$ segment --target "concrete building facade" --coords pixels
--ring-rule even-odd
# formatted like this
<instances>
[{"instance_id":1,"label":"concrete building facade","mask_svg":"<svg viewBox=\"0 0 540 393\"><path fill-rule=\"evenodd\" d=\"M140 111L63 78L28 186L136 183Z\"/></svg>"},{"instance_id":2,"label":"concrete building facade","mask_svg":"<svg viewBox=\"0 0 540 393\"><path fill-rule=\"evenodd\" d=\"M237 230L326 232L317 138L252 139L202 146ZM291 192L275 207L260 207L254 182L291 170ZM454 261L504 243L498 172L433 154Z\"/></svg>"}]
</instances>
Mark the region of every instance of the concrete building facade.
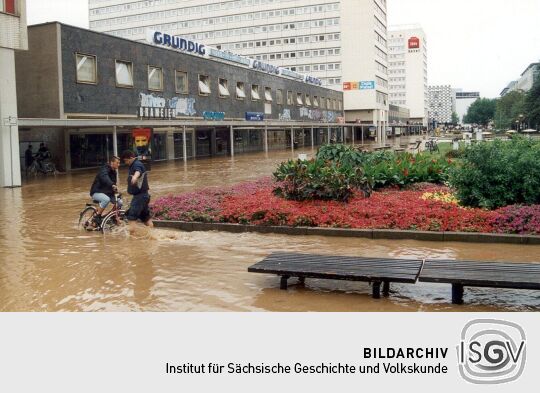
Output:
<instances>
[{"instance_id":1,"label":"concrete building facade","mask_svg":"<svg viewBox=\"0 0 540 393\"><path fill-rule=\"evenodd\" d=\"M122 37L143 41L149 29L165 31L173 35L195 40L211 47L256 59L296 72L309 74L322 81L323 86L345 92L345 116L347 122L377 127L379 138L385 137L383 131L388 124L388 69L386 0L321 0L317 2L306 0L237 0L233 1L197 0L166 0L144 1L122 0L89 0L90 29Z\"/></svg>"},{"instance_id":2,"label":"concrete building facade","mask_svg":"<svg viewBox=\"0 0 540 393\"><path fill-rule=\"evenodd\" d=\"M501 91L501 97L507 94L512 91L521 91L525 92L529 91L532 87L536 78L540 77L540 62L535 63L531 63L523 72L518 80L510 82L510 83L506 88Z\"/></svg>"},{"instance_id":3,"label":"concrete building facade","mask_svg":"<svg viewBox=\"0 0 540 393\"><path fill-rule=\"evenodd\" d=\"M21 176L19 162L19 153L17 97L15 62L15 51L27 50L26 9L25 0L0 0L0 187L17 187L21 185Z\"/></svg>"},{"instance_id":4,"label":"concrete building facade","mask_svg":"<svg viewBox=\"0 0 540 393\"><path fill-rule=\"evenodd\" d=\"M454 89L455 101L455 111L458 116L460 124L464 124L463 119L467 113L469 108L476 100L480 99L480 92L466 92L461 89Z\"/></svg>"},{"instance_id":5,"label":"concrete building facade","mask_svg":"<svg viewBox=\"0 0 540 393\"><path fill-rule=\"evenodd\" d=\"M426 34L420 25L403 25L401 26L391 26L388 33L389 47L389 90L390 104L398 106L407 107L410 111L410 122L427 126L429 101L428 82L428 52Z\"/></svg>"},{"instance_id":6,"label":"concrete building facade","mask_svg":"<svg viewBox=\"0 0 540 393\"><path fill-rule=\"evenodd\" d=\"M452 123L452 115L456 110L456 103L454 91L450 85L438 85L436 86L429 86L429 113L430 123L436 122L440 124L443 123Z\"/></svg>"},{"instance_id":7,"label":"concrete building facade","mask_svg":"<svg viewBox=\"0 0 540 393\"><path fill-rule=\"evenodd\" d=\"M155 44L146 44L57 23L49 23L29 27L29 51L16 54L18 91L25 94L18 94L21 142L38 144L43 141L48 145L60 169L67 170L90 168L100 165L111 155L133 146L133 128L146 128L152 129L152 160L185 159L189 158L321 144L331 140L342 141L345 137L344 129L335 126L343 121L343 93L309 83L294 75L277 75L278 70L238 57L227 61L217 57L224 54L211 51L195 42L174 40L162 32L154 32ZM183 45L193 50L180 51L178 47Z\"/></svg>"}]
</instances>

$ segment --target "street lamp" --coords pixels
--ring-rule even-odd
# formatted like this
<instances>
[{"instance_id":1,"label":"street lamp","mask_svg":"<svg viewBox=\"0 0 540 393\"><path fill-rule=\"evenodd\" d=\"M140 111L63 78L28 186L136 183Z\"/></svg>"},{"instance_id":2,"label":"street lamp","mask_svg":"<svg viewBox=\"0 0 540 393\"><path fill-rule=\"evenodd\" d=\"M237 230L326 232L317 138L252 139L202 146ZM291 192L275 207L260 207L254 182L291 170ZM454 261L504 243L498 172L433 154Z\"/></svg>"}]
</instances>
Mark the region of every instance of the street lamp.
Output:
<instances>
[{"instance_id":1,"label":"street lamp","mask_svg":"<svg viewBox=\"0 0 540 393\"><path fill-rule=\"evenodd\" d=\"M524 115L522 114L520 114L519 117L520 131L523 127L523 121Z\"/></svg>"}]
</instances>

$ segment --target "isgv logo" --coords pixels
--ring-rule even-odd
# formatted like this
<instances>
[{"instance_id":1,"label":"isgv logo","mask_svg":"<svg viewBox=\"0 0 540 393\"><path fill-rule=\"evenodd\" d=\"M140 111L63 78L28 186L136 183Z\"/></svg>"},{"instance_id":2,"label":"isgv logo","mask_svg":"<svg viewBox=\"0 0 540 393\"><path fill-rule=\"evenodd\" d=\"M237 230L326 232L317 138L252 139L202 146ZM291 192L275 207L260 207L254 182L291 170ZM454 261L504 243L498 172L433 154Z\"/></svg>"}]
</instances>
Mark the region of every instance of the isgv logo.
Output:
<instances>
[{"instance_id":1,"label":"isgv logo","mask_svg":"<svg viewBox=\"0 0 540 393\"><path fill-rule=\"evenodd\" d=\"M507 383L517 380L522 374L525 368L526 356L526 340L525 333L522 327L515 323L491 319L480 319L469 322L462 331L460 344L457 348L460 374L467 381L474 384L500 384Z\"/></svg>"}]
</instances>

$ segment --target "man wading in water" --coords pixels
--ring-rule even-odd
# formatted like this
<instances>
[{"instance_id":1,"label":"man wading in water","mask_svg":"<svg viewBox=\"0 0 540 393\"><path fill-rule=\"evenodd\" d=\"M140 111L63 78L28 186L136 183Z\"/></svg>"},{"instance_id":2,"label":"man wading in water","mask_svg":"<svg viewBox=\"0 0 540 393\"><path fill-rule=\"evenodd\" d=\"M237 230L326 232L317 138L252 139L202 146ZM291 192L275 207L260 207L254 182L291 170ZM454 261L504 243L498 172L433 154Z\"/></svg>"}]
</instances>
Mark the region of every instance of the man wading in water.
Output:
<instances>
[{"instance_id":1,"label":"man wading in water","mask_svg":"<svg viewBox=\"0 0 540 393\"><path fill-rule=\"evenodd\" d=\"M149 190L149 186L147 176L147 172L142 162L138 160L134 152L129 150L123 152L122 159L125 164L129 165L128 180L128 193L133 196L129 210L127 212L127 218L129 222L129 230L132 235L136 229L135 224L139 220L152 229L153 225L149 208L150 197Z\"/></svg>"}]
</instances>

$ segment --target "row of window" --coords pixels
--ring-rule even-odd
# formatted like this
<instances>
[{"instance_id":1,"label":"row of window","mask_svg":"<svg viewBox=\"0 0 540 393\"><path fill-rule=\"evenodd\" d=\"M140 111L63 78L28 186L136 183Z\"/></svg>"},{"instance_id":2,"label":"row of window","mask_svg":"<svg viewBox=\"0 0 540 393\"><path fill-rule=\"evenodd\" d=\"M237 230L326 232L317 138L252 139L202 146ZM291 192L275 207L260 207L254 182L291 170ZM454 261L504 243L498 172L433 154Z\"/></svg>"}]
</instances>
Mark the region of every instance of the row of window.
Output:
<instances>
[{"instance_id":1,"label":"row of window","mask_svg":"<svg viewBox=\"0 0 540 393\"><path fill-rule=\"evenodd\" d=\"M281 45L314 43L321 42L339 41L341 38L341 33L334 33L330 34L321 35L321 34L286 38L257 41L250 41L230 43L217 45L217 49L234 51L238 50L265 47L279 46ZM327 55L340 55L340 49L335 48L326 50ZM305 57L309 57L311 54L304 50ZM314 51L312 56L317 56L316 51ZM319 52L319 55L324 55Z\"/></svg>"},{"instance_id":2,"label":"row of window","mask_svg":"<svg viewBox=\"0 0 540 393\"><path fill-rule=\"evenodd\" d=\"M343 106L342 101L333 99L315 96L311 98L310 94L296 93L296 101L294 101L295 94L291 91L287 91L286 101L287 105L295 105L334 110L342 110ZM76 57L77 83L98 84L97 67L97 56L77 53ZM115 60L116 87L132 88L134 84L134 68L132 62ZM155 91L164 91L164 68L148 65L148 90ZM270 103L274 101L272 89L268 87L261 88L259 84L252 84L249 89L251 101L263 101ZM175 91L179 94L189 94L188 73L184 71L175 70ZM207 75L198 74L198 90L200 95L207 96L212 94L211 78ZM229 82L226 78L218 78L218 94L220 98L227 98L231 97ZM236 81L235 96L239 101L247 98L246 90L247 88L244 82ZM277 89L276 94L276 101L279 106L284 104L283 90Z\"/></svg>"},{"instance_id":3,"label":"row of window","mask_svg":"<svg viewBox=\"0 0 540 393\"><path fill-rule=\"evenodd\" d=\"M277 60L295 58L304 58L324 56L332 56L341 54L341 49L337 48L335 49L307 51L290 52L280 53L275 53L256 55L254 59L261 60Z\"/></svg>"},{"instance_id":4,"label":"row of window","mask_svg":"<svg viewBox=\"0 0 540 393\"><path fill-rule=\"evenodd\" d=\"M273 4L289 2L291 0L238 0L234 1L217 2L212 4L187 7L178 9L182 11L181 15L198 14L212 12L235 9L241 9L249 6L253 6ZM112 6L90 9L90 15L101 15L110 13L123 12L147 8L181 3L185 4L185 0L144 0ZM89 4L93 4L99 2L99 0L91 0ZM312 7L302 7L309 9Z\"/></svg>"},{"instance_id":5,"label":"row of window","mask_svg":"<svg viewBox=\"0 0 540 393\"><path fill-rule=\"evenodd\" d=\"M234 15L192 20L183 22L183 28L189 28L207 26L214 26L222 24L237 23L249 21L269 19L277 17L281 17L337 11L339 10L339 3L310 6L249 13ZM160 11L114 18L90 22L92 28L111 26L128 23L145 21L154 19L161 20L168 18L179 17L185 16L187 8L181 8L164 11Z\"/></svg>"},{"instance_id":6,"label":"row of window","mask_svg":"<svg viewBox=\"0 0 540 393\"><path fill-rule=\"evenodd\" d=\"M305 72L331 71L337 71L341 70L341 63L330 63L326 64L319 64L305 65L288 67L293 71L300 72L300 73Z\"/></svg>"},{"instance_id":7,"label":"row of window","mask_svg":"<svg viewBox=\"0 0 540 393\"><path fill-rule=\"evenodd\" d=\"M205 41L209 39L229 37L251 34L255 34L306 29L339 26L339 18L333 18L321 20L311 20L300 22L250 27L203 32L184 35L184 37L194 40ZM161 31L184 31L187 27L183 25L187 22L174 22L165 24L146 26L142 26L134 28L108 31L109 34L123 37L133 35L141 35L149 28Z\"/></svg>"}]
</instances>

